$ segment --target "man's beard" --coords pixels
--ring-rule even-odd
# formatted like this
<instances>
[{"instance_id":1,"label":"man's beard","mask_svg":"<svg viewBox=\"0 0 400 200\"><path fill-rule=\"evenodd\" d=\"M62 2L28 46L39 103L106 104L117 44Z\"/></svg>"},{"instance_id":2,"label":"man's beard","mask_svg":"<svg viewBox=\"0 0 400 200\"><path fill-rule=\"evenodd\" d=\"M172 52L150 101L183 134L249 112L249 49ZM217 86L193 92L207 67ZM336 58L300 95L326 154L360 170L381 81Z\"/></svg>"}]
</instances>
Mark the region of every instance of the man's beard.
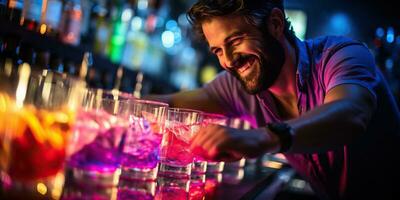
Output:
<instances>
[{"instance_id":1,"label":"man's beard","mask_svg":"<svg viewBox=\"0 0 400 200\"><path fill-rule=\"evenodd\" d=\"M285 60L285 56L284 49L280 43L266 31L264 31L263 36L264 40L262 41L263 49L263 54L259 56L260 60L256 60L251 67L256 67L256 69L252 69L251 73L245 77L240 76L236 68L229 70L241 83L245 90L250 94L256 94L266 90L274 84L280 73L283 66ZM255 55L239 55L238 63L244 63L248 62L250 57ZM268 58L265 57L268 56Z\"/></svg>"}]
</instances>

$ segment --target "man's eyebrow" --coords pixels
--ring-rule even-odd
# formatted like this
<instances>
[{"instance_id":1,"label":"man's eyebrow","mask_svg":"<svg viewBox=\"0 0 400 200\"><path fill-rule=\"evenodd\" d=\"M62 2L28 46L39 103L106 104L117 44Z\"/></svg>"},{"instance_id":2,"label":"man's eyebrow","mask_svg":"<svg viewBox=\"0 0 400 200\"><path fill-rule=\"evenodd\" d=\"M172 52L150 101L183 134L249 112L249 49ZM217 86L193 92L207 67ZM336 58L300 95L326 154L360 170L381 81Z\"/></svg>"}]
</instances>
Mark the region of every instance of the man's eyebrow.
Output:
<instances>
[{"instance_id":1,"label":"man's eyebrow","mask_svg":"<svg viewBox=\"0 0 400 200\"><path fill-rule=\"evenodd\" d=\"M245 34L241 31L235 31L233 32L224 39L224 44L228 43L229 41L230 40L234 37L239 36ZM211 47L211 45L209 49L211 53L212 52L214 52L212 51L218 47Z\"/></svg>"}]
</instances>

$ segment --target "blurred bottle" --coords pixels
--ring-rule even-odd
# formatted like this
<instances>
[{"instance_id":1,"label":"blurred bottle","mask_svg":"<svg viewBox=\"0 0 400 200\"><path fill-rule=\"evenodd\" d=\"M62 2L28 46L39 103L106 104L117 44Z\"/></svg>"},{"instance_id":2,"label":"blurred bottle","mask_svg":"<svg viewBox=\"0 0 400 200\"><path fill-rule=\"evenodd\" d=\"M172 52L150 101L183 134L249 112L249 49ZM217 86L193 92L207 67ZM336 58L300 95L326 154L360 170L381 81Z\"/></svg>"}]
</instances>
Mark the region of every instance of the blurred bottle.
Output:
<instances>
[{"instance_id":1,"label":"blurred bottle","mask_svg":"<svg viewBox=\"0 0 400 200\"><path fill-rule=\"evenodd\" d=\"M46 3L45 8L41 19L40 32L41 34L45 34L45 35L54 37L58 37L58 35L60 27L60 23L62 15L62 1L60 0L47 0L47 5Z\"/></svg>"},{"instance_id":2,"label":"blurred bottle","mask_svg":"<svg viewBox=\"0 0 400 200\"><path fill-rule=\"evenodd\" d=\"M136 81L134 91L133 93L134 97L139 98L141 98L143 85L143 73L140 71L139 70L136 77Z\"/></svg>"},{"instance_id":3,"label":"blurred bottle","mask_svg":"<svg viewBox=\"0 0 400 200\"><path fill-rule=\"evenodd\" d=\"M82 18L81 23L81 27L80 31L81 37L80 43L85 45L88 44L88 35L90 34L89 31L90 22L91 18L90 17L91 13L91 9L92 5L98 0L80 0L81 2Z\"/></svg>"},{"instance_id":4,"label":"blurred bottle","mask_svg":"<svg viewBox=\"0 0 400 200\"><path fill-rule=\"evenodd\" d=\"M122 78L124 73L124 70L122 65L120 65L117 70L116 73L114 80L113 89L114 90L115 90L119 91L121 87Z\"/></svg>"},{"instance_id":5,"label":"blurred bottle","mask_svg":"<svg viewBox=\"0 0 400 200\"><path fill-rule=\"evenodd\" d=\"M81 80L87 81L89 69L92 67L93 63L92 53L90 52L85 52L83 56L82 62L79 70L79 74L78 75Z\"/></svg>"},{"instance_id":6,"label":"blurred bottle","mask_svg":"<svg viewBox=\"0 0 400 200\"><path fill-rule=\"evenodd\" d=\"M110 25L109 21L110 15L111 12L107 10L106 4L105 0L100 0L95 3L91 9L91 17L89 26L88 37L88 42L92 47L94 50L94 52L105 55L107 51L107 47L110 36Z\"/></svg>"},{"instance_id":7,"label":"blurred bottle","mask_svg":"<svg viewBox=\"0 0 400 200\"><path fill-rule=\"evenodd\" d=\"M0 0L0 19L4 19L6 18L7 4L7 0Z\"/></svg>"},{"instance_id":8,"label":"blurred bottle","mask_svg":"<svg viewBox=\"0 0 400 200\"><path fill-rule=\"evenodd\" d=\"M41 0L25 0L22 14L21 24L26 28L29 30L35 31L39 29L39 24L41 17L43 1Z\"/></svg>"},{"instance_id":9,"label":"blurred bottle","mask_svg":"<svg viewBox=\"0 0 400 200\"><path fill-rule=\"evenodd\" d=\"M125 3L121 0L117 0L115 3L115 7L113 7L112 12L113 30L110 41L109 46L109 51L108 53L110 60L116 63L120 62L122 57L127 33L131 19L133 15L133 11L130 5Z\"/></svg>"},{"instance_id":10,"label":"blurred bottle","mask_svg":"<svg viewBox=\"0 0 400 200\"><path fill-rule=\"evenodd\" d=\"M23 7L24 7L24 1L22 0L9 0L8 3L7 7L7 11L6 16L7 20L15 24L17 24L19 25L21 20Z\"/></svg>"},{"instance_id":11,"label":"blurred bottle","mask_svg":"<svg viewBox=\"0 0 400 200\"><path fill-rule=\"evenodd\" d=\"M67 0L64 5L62 16L62 20L60 26L60 40L65 43L73 45L77 45L80 43L80 39L81 35L80 34L82 19L82 11L81 4L80 0Z\"/></svg>"}]
</instances>

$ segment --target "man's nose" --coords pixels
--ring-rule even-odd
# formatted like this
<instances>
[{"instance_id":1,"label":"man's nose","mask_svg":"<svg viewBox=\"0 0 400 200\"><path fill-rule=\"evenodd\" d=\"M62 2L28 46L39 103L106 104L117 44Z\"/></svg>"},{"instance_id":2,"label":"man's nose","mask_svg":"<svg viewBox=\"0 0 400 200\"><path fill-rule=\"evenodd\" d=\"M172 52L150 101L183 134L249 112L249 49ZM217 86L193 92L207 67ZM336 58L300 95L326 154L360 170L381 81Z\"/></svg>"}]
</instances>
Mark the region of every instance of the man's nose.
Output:
<instances>
[{"instance_id":1,"label":"man's nose","mask_svg":"<svg viewBox=\"0 0 400 200\"><path fill-rule=\"evenodd\" d=\"M226 68L233 68L234 66L237 55L235 53L228 51L226 51L224 55L225 65Z\"/></svg>"}]
</instances>

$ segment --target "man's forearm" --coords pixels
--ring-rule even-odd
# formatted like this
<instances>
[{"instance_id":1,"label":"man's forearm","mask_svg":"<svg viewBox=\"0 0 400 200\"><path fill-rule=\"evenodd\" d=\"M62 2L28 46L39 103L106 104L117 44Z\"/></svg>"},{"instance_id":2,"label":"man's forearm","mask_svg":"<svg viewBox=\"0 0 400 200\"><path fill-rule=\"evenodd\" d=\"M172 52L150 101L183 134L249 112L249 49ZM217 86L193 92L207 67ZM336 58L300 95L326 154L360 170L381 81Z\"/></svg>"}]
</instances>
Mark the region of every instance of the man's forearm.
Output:
<instances>
[{"instance_id":1,"label":"man's forearm","mask_svg":"<svg viewBox=\"0 0 400 200\"><path fill-rule=\"evenodd\" d=\"M332 102L320 106L296 119L290 120L288 122L292 127L294 131L292 146L289 151L295 153L298 152L318 152L336 148L349 143L364 133L371 114L367 111L366 111L364 106L350 100L340 100Z\"/></svg>"}]
</instances>

